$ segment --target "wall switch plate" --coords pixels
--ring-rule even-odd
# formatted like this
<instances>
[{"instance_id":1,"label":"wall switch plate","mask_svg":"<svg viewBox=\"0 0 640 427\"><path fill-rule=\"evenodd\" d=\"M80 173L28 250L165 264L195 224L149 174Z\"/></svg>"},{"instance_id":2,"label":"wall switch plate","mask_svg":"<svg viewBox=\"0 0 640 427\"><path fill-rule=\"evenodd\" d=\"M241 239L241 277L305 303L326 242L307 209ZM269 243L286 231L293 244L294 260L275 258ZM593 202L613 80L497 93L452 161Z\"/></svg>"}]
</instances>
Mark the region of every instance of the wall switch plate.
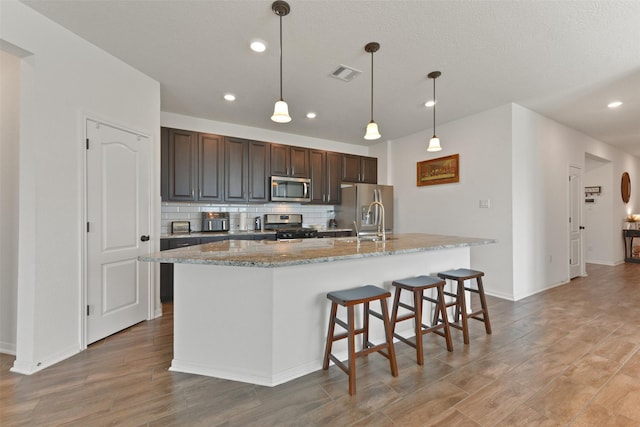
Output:
<instances>
[{"instance_id":1,"label":"wall switch plate","mask_svg":"<svg viewBox=\"0 0 640 427\"><path fill-rule=\"evenodd\" d=\"M479 207L482 208L490 208L490 199L481 199L479 202Z\"/></svg>"}]
</instances>

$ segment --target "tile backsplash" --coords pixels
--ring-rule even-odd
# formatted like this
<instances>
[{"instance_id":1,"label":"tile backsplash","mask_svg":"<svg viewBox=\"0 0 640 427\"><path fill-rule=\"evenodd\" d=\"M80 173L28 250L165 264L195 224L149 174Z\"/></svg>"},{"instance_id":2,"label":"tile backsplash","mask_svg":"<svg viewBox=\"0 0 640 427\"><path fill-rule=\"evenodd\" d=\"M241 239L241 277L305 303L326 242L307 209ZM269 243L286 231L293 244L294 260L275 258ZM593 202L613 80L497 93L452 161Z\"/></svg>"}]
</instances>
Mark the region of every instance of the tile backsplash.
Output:
<instances>
[{"instance_id":1,"label":"tile backsplash","mask_svg":"<svg viewBox=\"0 0 640 427\"><path fill-rule=\"evenodd\" d=\"M291 213L302 214L304 227L325 228L334 211L334 207L329 205L306 205L291 203L248 204L213 204L169 202L163 202L161 206L161 231L163 235L171 233L171 221L190 221L192 231L197 232L201 230L201 213L209 211L222 212L228 212L230 217L230 231L240 231L240 219L243 214L246 218L245 224L249 230L253 229L254 217L270 213Z\"/></svg>"}]
</instances>

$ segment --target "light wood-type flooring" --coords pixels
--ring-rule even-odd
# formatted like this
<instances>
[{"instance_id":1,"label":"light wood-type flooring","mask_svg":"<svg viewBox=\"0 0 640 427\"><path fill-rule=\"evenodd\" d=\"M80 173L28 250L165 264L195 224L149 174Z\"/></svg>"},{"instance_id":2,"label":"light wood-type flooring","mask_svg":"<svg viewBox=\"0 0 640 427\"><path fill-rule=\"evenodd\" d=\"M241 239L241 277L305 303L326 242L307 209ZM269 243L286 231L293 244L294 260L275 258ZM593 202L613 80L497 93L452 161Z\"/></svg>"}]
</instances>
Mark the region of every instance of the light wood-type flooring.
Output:
<instances>
[{"instance_id":1,"label":"light wood-type flooring","mask_svg":"<svg viewBox=\"0 0 640 427\"><path fill-rule=\"evenodd\" d=\"M454 353L447 353L443 338L430 334L425 339L425 366L417 366L413 349L402 343L396 344L400 374L396 379L390 375L388 361L377 353L358 360L357 395L348 396L346 375L335 366L272 388L168 371L172 355L172 307L167 304L163 318L142 323L90 346L86 351L32 376L9 373L14 357L0 355L0 426L37 426L60 425L89 426L350 426L640 426L640 264L626 264L614 267L587 265L588 276L517 302L488 297L494 335L486 336L481 322L472 321L471 345L463 346L461 332L454 329ZM202 339L207 339L207 330L202 329ZM487 276L484 283L488 286L492 278Z\"/></svg>"}]
</instances>

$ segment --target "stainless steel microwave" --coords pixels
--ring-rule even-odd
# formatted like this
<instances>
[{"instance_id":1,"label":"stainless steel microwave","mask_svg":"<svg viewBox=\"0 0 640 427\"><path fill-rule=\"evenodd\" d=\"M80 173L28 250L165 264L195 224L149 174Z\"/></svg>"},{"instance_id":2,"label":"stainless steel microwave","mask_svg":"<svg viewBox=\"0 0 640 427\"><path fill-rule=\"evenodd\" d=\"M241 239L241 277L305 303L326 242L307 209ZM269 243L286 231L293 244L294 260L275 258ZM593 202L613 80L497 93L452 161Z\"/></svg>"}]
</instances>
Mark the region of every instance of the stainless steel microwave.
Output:
<instances>
[{"instance_id":1,"label":"stainless steel microwave","mask_svg":"<svg viewBox=\"0 0 640 427\"><path fill-rule=\"evenodd\" d=\"M311 201L310 190L310 179L306 178L295 178L289 177L271 176L271 201L278 202L298 202L305 203Z\"/></svg>"}]
</instances>

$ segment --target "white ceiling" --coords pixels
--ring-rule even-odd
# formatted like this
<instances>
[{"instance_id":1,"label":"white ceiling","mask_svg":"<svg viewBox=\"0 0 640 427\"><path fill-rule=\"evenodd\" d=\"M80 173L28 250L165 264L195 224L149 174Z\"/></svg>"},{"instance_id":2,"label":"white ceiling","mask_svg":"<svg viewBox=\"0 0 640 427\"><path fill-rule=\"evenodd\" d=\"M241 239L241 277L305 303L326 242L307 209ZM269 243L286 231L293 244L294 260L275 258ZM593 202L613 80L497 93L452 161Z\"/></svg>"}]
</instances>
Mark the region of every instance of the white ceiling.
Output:
<instances>
[{"instance_id":1,"label":"white ceiling","mask_svg":"<svg viewBox=\"0 0 640 427\"><path fill-rule=\"evenodd\" d=\"M384 140L391 140L432 127L432 110L423 106L432 96L432 82L425 75L439 69L443 75L436 81L438 125L507 103L514 102L640 157L640 1L603 0L553 1L446 1L290 0L291 13L283 19L284 67L284 96L294 120L287 124L276 124L269 119L279 94L278 18L271 10L271 1L255 0L218 1L172 0L23 0L26 4L161 83L162 111L357 144L372 144L362 138L370 113L370 57L363 45L374 40L382 45L374 57L374 116ZM364 72L349 84L328 75L342 63ZM253 38L265 39L269 45L267 52L258 55L248 48ZM233 92L238 98L233 104L222 100L224 92ZM625 102L619 109L608 109L606 104L616 99ZM304 116L309 110L318 113L313 121Z\"/></svg>"}]
</instances>

